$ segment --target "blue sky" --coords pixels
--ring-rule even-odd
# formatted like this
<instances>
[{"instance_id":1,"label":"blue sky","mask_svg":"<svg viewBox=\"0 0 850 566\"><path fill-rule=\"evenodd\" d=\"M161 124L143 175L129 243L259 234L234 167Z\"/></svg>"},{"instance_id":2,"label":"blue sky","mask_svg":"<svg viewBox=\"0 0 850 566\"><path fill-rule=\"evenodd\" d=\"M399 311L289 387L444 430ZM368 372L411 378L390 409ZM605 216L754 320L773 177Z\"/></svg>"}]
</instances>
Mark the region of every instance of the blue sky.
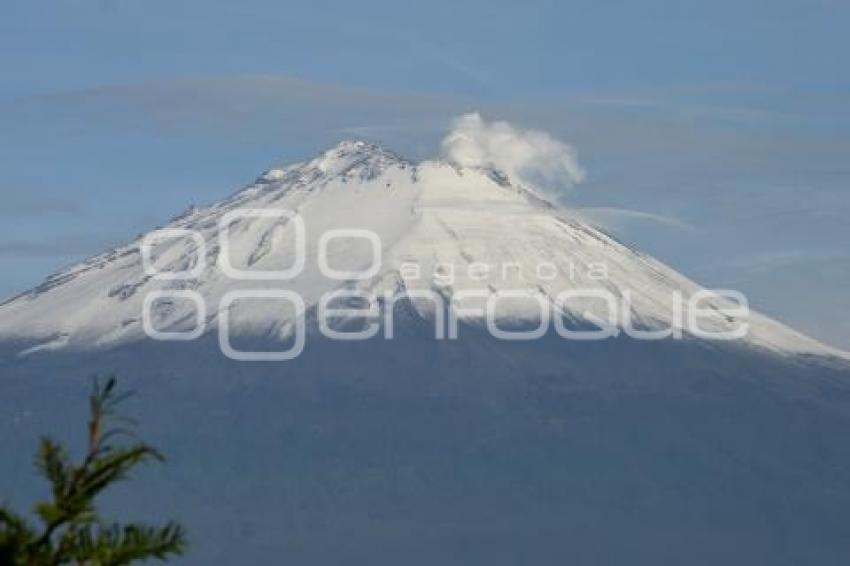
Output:
<instances>
[{"instance_id":1,"label":"blue sky","mask_svg":"<svg viewBox=\"0 0 850 566\"><path fill-rule=\"evenodd\" d=\"M160 224L190 204L211 202L232 192L271 164L303 158L344 137L367 137L415 158L432 156L451 117L472 110L525 127L544 129L576 146L589 179L561 200L707 285L741 288L760 309L831 343L850 349L850 221L850 38L850 4L839 0L584 2L240 2L128 0L74 1L6 0L0 10L0 257L4 264L0 296L26 289L54 270Z\"/></svg>"}]
</instances>

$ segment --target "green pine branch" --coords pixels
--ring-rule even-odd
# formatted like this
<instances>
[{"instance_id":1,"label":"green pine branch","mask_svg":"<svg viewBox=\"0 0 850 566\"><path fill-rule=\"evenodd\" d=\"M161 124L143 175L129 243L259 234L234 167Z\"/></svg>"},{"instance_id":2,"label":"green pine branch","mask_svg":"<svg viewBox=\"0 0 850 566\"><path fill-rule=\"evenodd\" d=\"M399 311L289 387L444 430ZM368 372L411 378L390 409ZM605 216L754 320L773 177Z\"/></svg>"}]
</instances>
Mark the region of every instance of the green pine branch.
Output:
<instances>
[{"instance_id":1,"label":"green pine branch","mask_svg":"<svg viewBox=\"0 0 850 566\"><path fill-rule=\"evenodd\" d=\"M25 518L4 506L0 506L0 564L23 566L72 564L97 566L122 565L151 558L165 560L171 556L182 555L186 548L185 530L173 521L161 527L139 524L105 524L96 511L95 500L107 487L127 478L132 469L147 461L164 461L164 457L153 446L137 441L127 444L115 444L116 439L133 436L134 421L118 416L117 408L131 393L117 394L115 377L102 384L96 379L89 399L90 415L87 432L87 450L81 462L76 465L62 446L47 437L42 438L34 459L35 467L51 484L51 500L38 502L33 509L43 525L40 530L32 527Z\"/></svg>"}]
</instances>

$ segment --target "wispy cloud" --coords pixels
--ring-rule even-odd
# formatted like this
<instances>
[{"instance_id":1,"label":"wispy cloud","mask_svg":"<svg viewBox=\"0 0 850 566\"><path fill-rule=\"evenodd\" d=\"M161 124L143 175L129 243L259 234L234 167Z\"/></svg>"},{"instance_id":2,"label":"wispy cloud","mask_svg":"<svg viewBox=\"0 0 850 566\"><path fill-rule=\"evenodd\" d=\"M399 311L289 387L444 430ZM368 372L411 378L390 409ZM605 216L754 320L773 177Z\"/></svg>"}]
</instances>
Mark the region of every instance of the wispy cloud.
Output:
<instances>
[{"instance_id":1,"label":"wispy cloud","mask_svg":"<svg viewBox=\"0 0 850 566\"><path fill-rule=\"evenodd\" d=\"M7 198L0 210L0 217L7 218L40 218L46 216L78 216L84 213L83 207L78 203L72 201L59 199L57 200L43 200L17 201ZM12 195L23 191L8 190L4 189L3 195Z\"/></svg>"},{"instance_id":2,"label":"wispy cloud","mask_svg":"<svg viewBox=\"0 0 850 566\"><path fill-rule=\"evenodd\" d=\"M441 64L463 76L472 82L479 86L486 86L490 84L490 78L483 70L464 61L462 57L457 53L448 49L421 38L410 39L410 43L413 49L425 57Z\"/></svg>"},{"instance_id":3,"label":"wispy cloud","mask_svg":"<svg viewBox=\"0 0 850 566\"><path fill-rule=\"evenodd\" d=\"M575 214L595 225L611 229L618 229L626 222L638 221L649 222L681 230L692 232L696 230L694 226L675 217L643 211L612 207L585 207L570 210Z\"/></svg>"},{"instance_id":4,"label":"wispy cloud","mask_svg":"<svg viewBox=\"0 0 850 566\"><path fill-rule=\"evenodd\" d=\"M290 136L302 131L338 128L341 123L350 122L355 115L359 122L393 119L414 119L418 116L440 114L447 116L457 112L457 101L449 97L344 86L314 82L282 75L256 74L193 78L166 79L25 97L0 105L0 114L33 122L53 118L74 120L92 126L143 131L152 129L176 132L191 131L253 130L259 127Z\"/></svg>"},{"instance_id":5,"label":"wispy cloud","mask_svg":"<svg viewBox=\"0 0 850 566\"><path fill-rule=\"evenodd\" d=\"M794 250L780 249L745 255L738 257L727 258L707 263L703 269L710 270L725 270L749 274L756 272L761 272L805 264L824 262L833 262L843 265L850 265L850 252L835 250L813 249L798 249Z\"/></svg>"},{"instance_id":6,"label":"wispy cloud","mask_svg":"<svg viewBox=\"0 0 850 566\"><path fill-rule=\"evenodd\" d=\"M20 240L0 241L0 257L9 258L30 258L34 257L67 258L89 255L101 251L115 241L111 238L105 238L86 235L88 236L65 236L51 240Z\"/></svg>"}]
</instances>

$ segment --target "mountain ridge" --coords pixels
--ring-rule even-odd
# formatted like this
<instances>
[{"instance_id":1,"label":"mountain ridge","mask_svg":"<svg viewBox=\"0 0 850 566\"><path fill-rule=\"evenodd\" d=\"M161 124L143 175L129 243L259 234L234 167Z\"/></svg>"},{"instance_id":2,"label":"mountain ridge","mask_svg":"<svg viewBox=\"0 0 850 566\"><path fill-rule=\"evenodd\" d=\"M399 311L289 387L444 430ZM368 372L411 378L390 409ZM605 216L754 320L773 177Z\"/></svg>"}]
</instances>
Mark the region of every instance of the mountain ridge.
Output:
<instances>
[{"instance_id":1,"label":"mountain ridge","mask_svg":"<svg viewBox=\"0 0 850 566\"><path fill-rule=\"evenodd\" d=\"M411 162L377 144L358 140L346 140L308 160L269 169L230 197L203 207L190 207L163 227L49 276L42 284L0 304L0 339L32 339L19 356L69 347L98 348L144 338L142 294L164 291L195 291L213 306L205 324L214 329L220 313L214 306L232 289L289 288L301 293L308 308L317 305L322 294L345 288L379 293L401 288L419 293L436 292L450 302L458 292L480 288L496 294L526 289L540 294L559 312L576 323L611 319L605 305L585 297L572 306L555 304L565 290L585 288L629 298L628 307L635 325L647 330L677 327L673 299L676 292L688 297L702 291L700 286L665 265L584 222L547 200L536 188L523 185L494 168L464 167L445 161ZM804 354L847 360L849 354L821 344L766 317L751 312L746 342L784 355ZM331 280L316 266L321 234L340 228L371 231L380 242L370 252L351 237L339 237L340 247L325 246L328 264L347 266L342 271L363 269L379 251L382 263L367 280ZM245 217L242 211L288 211L303 221L305 266L292 281L234 281L221 271L224 254L230 269L251 276L258 270L275 270L296 260L292 248L299 240L298 223L286 216ZM197 276L182 280L161 280L146 271L140 245L161 229L192 232L198 239L172 238L151 251L159 271L187 271L204 264ZM192 314L185 305L173 304L152 314L161 329L179 329ZM275 325L284 336L293 325L269 320L267 313L254 309L237 333ZM719 311L731 303L710 297L707 304L718 312L705 320L713 332L728 329L738 322ZM534 307L514 305L496 318L510 322L533 320L537 316ZM227 255L220 250L221 232L229 214ZM420 277L404 282L405 266L418 265ZM422 301L413 304L422 316L435 314ZM591 277L594 266L605 268L605 277ZM439 271L451 268L451 282Z\"/></svg>"}]
</instances>

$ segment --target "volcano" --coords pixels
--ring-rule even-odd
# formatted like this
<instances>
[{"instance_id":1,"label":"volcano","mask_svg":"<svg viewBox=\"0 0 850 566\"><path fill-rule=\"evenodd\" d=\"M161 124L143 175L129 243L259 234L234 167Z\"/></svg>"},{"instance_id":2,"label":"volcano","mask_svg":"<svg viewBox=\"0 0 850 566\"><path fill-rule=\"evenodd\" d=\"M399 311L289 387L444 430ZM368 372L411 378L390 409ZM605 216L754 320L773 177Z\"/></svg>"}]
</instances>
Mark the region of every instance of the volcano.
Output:
<instances>
[{"instance_id":1,"label":"volcano","mask_svg":"<svg viewBox=\"0 0 850 566\"><path fill-rule=\"evenodd\" d=\"M143 416L146 434L172 456L169 473L140 479L141 488L108 503L146 517L168 510L198 535L186 563L419 564L659 564L845 564L850 547L850 356L747 309L738 298L707 289L550 202L545 194L497 169L437 161L412 162L367 141L345 141L308 161L270 169L230 198L203 208L192 207L155 231L48 277L40 286L0 304L0 435L7 454L25 454L40 432L70 429L91 374L116 372L140 392L134 412ZM2 458L0 487L15 499L38 491L18 458Z\"/></svg>"}]
</instances>

